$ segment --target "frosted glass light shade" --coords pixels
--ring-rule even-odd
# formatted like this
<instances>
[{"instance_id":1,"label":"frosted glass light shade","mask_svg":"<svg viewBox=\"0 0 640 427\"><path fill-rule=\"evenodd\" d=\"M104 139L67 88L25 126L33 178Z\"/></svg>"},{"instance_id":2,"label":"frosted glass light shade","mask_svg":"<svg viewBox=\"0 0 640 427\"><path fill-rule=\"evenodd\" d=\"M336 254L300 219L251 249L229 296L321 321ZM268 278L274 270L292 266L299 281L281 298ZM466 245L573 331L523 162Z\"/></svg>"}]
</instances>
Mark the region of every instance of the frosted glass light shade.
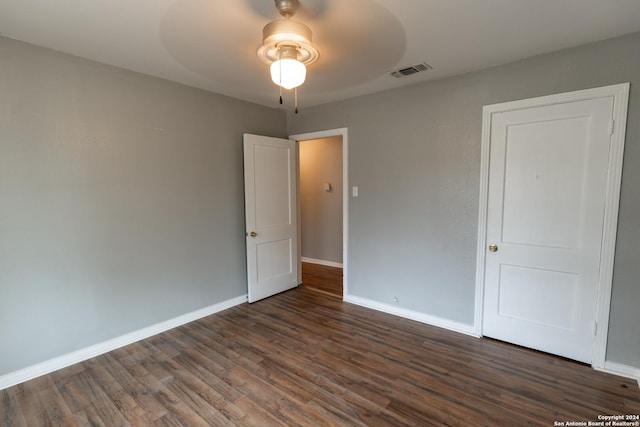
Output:
<instances>
[{"instance_id":1,"label":"frosted glass light shade","mask_svg":"<svg viewBox=\"0 0 640 427\"><path fill-rule=\"evenodd\" d=\"M306 66L301 62L295 59L285 58L276 61L272 63L270 68L272 81L277 85L287 89L293 89L303 84L306 77Z\"/></svg>"}]
</instances>

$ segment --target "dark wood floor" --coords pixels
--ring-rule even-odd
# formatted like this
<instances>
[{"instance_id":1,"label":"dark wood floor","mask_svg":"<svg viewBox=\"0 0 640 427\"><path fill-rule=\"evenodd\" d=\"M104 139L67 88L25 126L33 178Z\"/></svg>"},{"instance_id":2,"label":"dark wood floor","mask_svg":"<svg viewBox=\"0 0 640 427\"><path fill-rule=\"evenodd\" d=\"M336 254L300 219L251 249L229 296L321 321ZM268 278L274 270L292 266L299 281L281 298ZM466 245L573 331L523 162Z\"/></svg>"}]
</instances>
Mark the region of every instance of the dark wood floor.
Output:
<instances>
[{"instance_id":1,"label":"dark wood floor","mask_svg":"<svg viewBox=\"0 0 640 427\"><path fill-rule=\"evenodd\" d=\"M0 392L0 426L90 425L94 426L145 425L187 426L232 425L253 426L286 425L415 425L514 426L533 425L552 426L555 421L596 421L598 414L640 414L640 391L634 381L594 371L588 366L488 339L477 339L356 306L302 287L250 305L245 304Z\"/></svg>"},{"instance_id":2,"label":"dark wood floor","mask_svg":"<svg viewBox=\"0 0 640 427\"><path fill-rule=\"evenodd\" d=\"M342 299L343 295L343 269L341 268L325 266L316 264L302 262L302 277L303 285L317 291L323 292L330 296L337 297Z\"/></svg>"}]
</instances>

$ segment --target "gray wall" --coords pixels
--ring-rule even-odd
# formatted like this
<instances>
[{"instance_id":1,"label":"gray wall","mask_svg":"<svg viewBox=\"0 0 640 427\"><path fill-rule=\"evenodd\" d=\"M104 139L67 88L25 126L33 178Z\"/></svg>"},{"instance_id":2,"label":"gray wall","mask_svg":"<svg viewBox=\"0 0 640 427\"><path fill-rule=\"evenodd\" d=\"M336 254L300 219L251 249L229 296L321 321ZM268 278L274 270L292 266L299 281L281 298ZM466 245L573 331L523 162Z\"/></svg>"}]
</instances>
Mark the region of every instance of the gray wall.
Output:
<instances>
[{"instance_id":1,"label":"gray wall","mask_svg":"<svg viewBox=\"0 0 640 427\"><path fill-rule=\"evenodd\" d=\"M247 132L286 137L286 117L282 112L42 49L0 37L0 375L205 307L246 293L242 151L242 133Z\"/></svg>"},{"instance_id":2,"label":"gray wall","mask_svg":"<svg viewBox=\"0 0 640 427\"><path fill-rule=\"evenodd\" d=\"M349 262L348 281L350 294L390 304L396 296L401 307L472 325L474 312L474 283L477 231L482 105L625 82L632 82L629 109L607 359L640 368L640 253L640 112L640 32L628 36L533 58L473 73L307 109L288 119L289 134L293 134L345 127L349 128L349 184L359 187L359 197L350 199Z\"/></svg>"},{"instance_id":3,"label":"gray wall","mask_svg":"<svg viewBox=\"0 0 640 427\"><path fill-rule=\"evenodd\" d=\"M342 231L343 212L342 207L343 190L342 183L342 136L321 139L304 141L299 142L300 174L300 194L302 257L311 258L319 260L342 263L343 240ZM330 183L333 189L327 193L323 187L323 183Z\"/></svg>"}]
</instances>

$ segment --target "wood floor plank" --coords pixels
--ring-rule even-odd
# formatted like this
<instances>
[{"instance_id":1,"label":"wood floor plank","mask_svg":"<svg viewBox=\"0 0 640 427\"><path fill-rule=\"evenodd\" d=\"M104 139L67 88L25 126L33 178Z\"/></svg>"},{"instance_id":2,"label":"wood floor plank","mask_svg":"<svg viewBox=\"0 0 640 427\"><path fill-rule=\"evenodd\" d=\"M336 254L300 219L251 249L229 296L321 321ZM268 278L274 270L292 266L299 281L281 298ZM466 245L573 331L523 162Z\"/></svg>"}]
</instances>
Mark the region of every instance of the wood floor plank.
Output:
<instances>
[{"instance_id":1,"label":"wood floor plank","mask_svg":"<svg viewBox=\"0 0 640 427\"><path fill-rule=\"evenodd\" d=\"M129 425L127 420L114 404L100 384L98 379L92 376L86 371L76 375L78 387L83 391L87 400L91 404L84 410L95 414L107 425Z\"/></svg>"},{"instance_id":2,"label":"wood floor plank","mask_svg":"<svg viewBox=\"0 0 640 427\"><path fill-rule=\"evenodd\" d=\"M276 416L260 405L248 396L244 396L236 402L238 407L246 414L244 420L245 426L277 427L282 427L282 421L277 418Z\"/></svg>"},{"instance_id":3,"label":"wood floor plank","mask_svg":"<svg viewBox=\"0 0 640 427\"><path fill-rule=\"evenodd\" d=\"M183 364L182 358L175 358L177 383L183 385L190 398L196 401L202 400L201 406L205 404L213 408L233 424L241 425L245 415L234 403L235 399L243 397L241 393L234 394L232 399L227 399L220 391L221 388L227 390L232 387L218 378L198 368L192 370L192 365L188 363Z\"/></svg>"},{"instance_id":4,"label":"wood floor plank","mask_svg":"<svg viewBox=\"0 0 640 427\"><path fill-rule=\"evenodd\" d=\"M79 426L104 427L109 427L109 425L104 423L94 408L89 407L79 411L73 414Z\"/></svg>"},{"instance_id":5,"label":"wood floor plank","mask_svg":"<svg viewBox=\"0 0 640 427\"><path fill-rule=\"evenodd\" d=\"M153 419L154 419L158 416L148 417L147 412L141 407L136 399L123 389L115 392L107 392L114 405L132 426L136 426L149 425ZM162 411L163 415L166 411Z\"/></svg>"},{"instance_id":6,"label":"wood floor plank","mask_svg":"<svg viewBox=\"0 0 640 427\"><path fill-rule=\"evenodd\" d=\"M640 414L640 390L635 381L595 371L590 366L490 339L478 339L352 305L304 286L258 302L238 306L31 381L0 391L0 423L1 427L94 425L225 426L337 425L342 426L454 426L553 425L554 421L596 421L599 414Z\"/></svg>"},{"instance_id":7,"label":"wood floor plank","mask_svg":"<svg viewBox=\"0 0 640 427\"><path fill-rule=\"evenodd\" d=\"M318 291L332 297L342 299L343 295L343 268L326 266L312 263L302 262L302 278L303 286L307 287L315 291Z\"/></svg>"},{"instance_id":8,"label":"wood floor plank","mask_svg":"<svg viewBox=\"0 0 640 427\"><path fill-rule=\"evenodd\" d=\"M84 390L83 385L77 381L77 375L66 378L64 382L58 382L58 389L65 401L71 412L77 413L91 406L92 403Z\"/></svg>"},{"instance_id":9,"label":"wood floor plank","mask_svg":"<svg viewBox=\"0 0 640 427\"><path fill-rule=\"evenodd\" d=\"M101 356L101 361L102 365L111 376L122 385L122 391L116 391L113 395L108 393L111 398L123 414L130 414L129 417L136 420L141 419L147 420L146 424L154 421L162 417L167 413L166 409L157 401L153 395L153 391L147 389L140 383L136 379L116 358L117 355L130 354L128 346L115 351ZM135 407L131 401L135 401Z\"/></svg>"},{"instance_id":10,"label":"wood floor plank","mask_svg":"<svg viewBox=\"0 0 640 427\"><path fill-rule=\"evenodd\" d=\"M28 427L21 408L15 396L15 393L11 393L7 390L2 390L0 393L0 425L4 426Z\"/></svg>"},{"instance_id":11,"label":"wood floor plank","mask_svg":"<svg viewBox=\"0 0 640 427\"><path fill-rule=\"evenodd\" d=\"M138 378L138 380L150 389L154 390L154 398L167 410L165 415L172 415L166 419L169 419L180 422L184 425L199 427L206 427L209 425L206 420L201 417L197 412L196 408L191 407L172 392L167 386L151 375L146 375Z\"/></svg>"},{"instance_id":12,"label":"wood floor plank","mask_svg":"<svg viewBox=\"0 0 640 427\"><path fill-rule=\"evenodd\" d=\"M76 426L77 423L67 404L64 400L50 376L43 376L16 386L16 391L15 395L22 411L23 418L28 426Z\"/></svg>"},{"instance_id":13,"label":"wood floor plank","mask_svg":"<svg viewBox=\"0 0 640 427\"><path fill-rule=\"evenodd\" d=\"M172 381L166 385L176 398L180 400L184 405L192 410L209 425L222 426L233 426L235 424L215 407L209 404L209 402L191 389L187 381ZM190 421L193 418L189 417Z\"/></svg>"},{"instance_id":14,"label":"wood floor plank","mask_svg":"<svg viewBox=\"0 0 640 427\"><path fill-rule=\"evenodd\" d=\"M233 402L243 396L242 392L234 388L228 380L228 373L235 365L225 368L221 367L216 361L208 357L214 353L205 348L206 353L201 353L195 349L190 349L188 354L174 358L174 362L189 372L193 373L196 378L204 382L215 392L216 400L219 398L231 402ZM218 357L217 353L214 357Z\"/></svg>"}]
</instances>

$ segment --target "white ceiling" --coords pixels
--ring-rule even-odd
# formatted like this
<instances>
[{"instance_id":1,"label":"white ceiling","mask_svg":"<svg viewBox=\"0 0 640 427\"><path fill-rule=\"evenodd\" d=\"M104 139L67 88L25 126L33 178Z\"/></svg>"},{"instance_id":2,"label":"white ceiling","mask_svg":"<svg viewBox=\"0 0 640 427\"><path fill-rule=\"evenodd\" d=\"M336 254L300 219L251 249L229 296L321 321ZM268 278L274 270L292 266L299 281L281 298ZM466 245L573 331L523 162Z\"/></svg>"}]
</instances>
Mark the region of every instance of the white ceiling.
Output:
<instances>
[{"instance_id":1,"label":"white ceiling","mask_svg":"<svg viewBox=\"0 0 640 427\"><path fill-rule=\"evenodd\" d=\"M312 30L315 43L320 51L320 59L309 67L307 81L299 90L301 108L488 67L569 47L640 31L640 0L301 0L301 8L293 19L305 22ZM0 34L30 43L265 105L277 107L278 91L269 78L268 67L257 58L256 51L261 42L263 25L279 17L272 0L1 0L0 5ZM388 71L423 62L432 66L433 70L400 79L389 76ZM290 105L289 94L285 94L285 104Z\"/></svg>"}]
</instances>

